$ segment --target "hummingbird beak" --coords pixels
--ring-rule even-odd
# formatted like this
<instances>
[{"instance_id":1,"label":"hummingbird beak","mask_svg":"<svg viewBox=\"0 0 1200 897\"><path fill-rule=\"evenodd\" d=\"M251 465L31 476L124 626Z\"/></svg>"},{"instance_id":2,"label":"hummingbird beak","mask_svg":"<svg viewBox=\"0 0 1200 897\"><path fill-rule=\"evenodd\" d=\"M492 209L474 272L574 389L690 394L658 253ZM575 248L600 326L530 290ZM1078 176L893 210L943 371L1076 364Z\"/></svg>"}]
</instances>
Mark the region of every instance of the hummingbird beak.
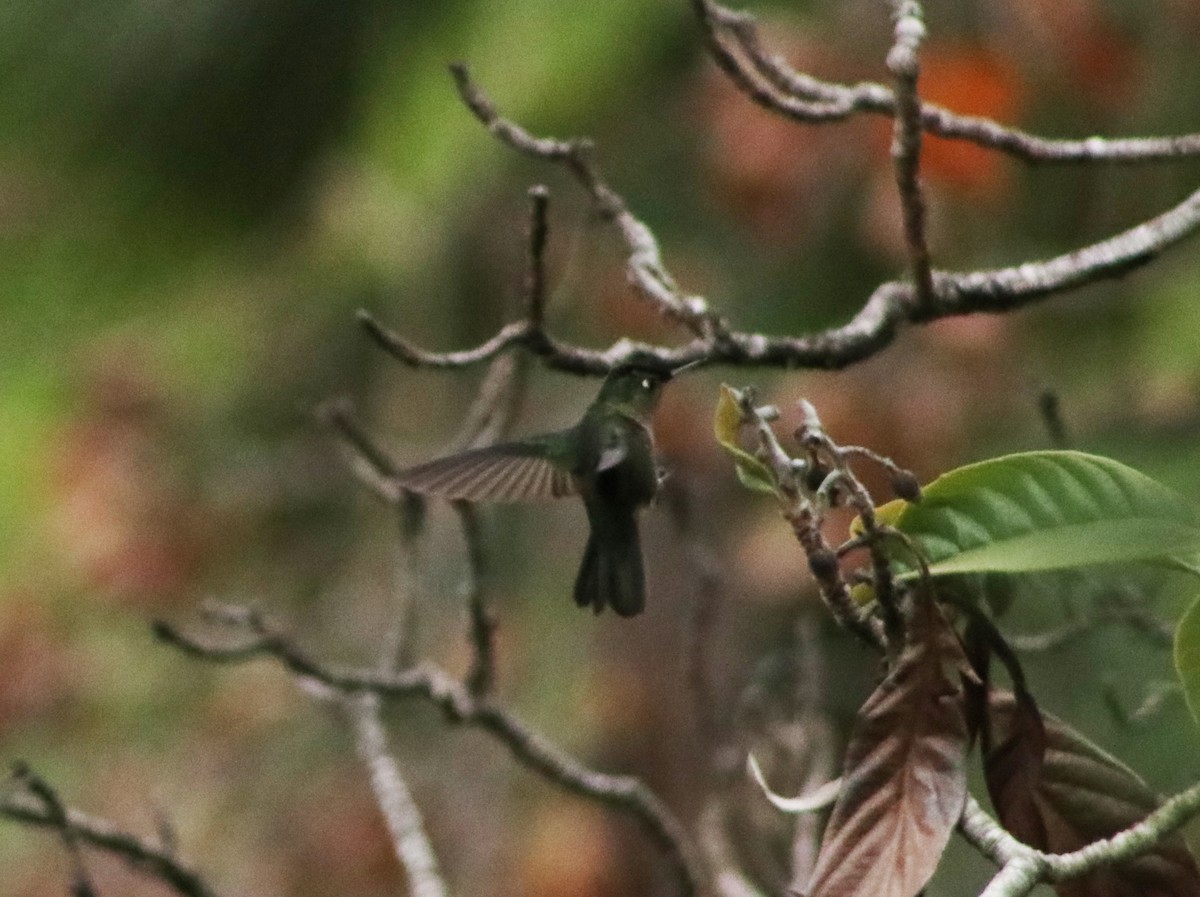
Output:
<instances>
[{"instance_id":1,"label":"hummingbird beak","mask_svg":"<svg viewBox=\"0 0 1200 897\"><path fill-rule=\"evenodd\" d=\"M670 378L673 379L682 373L697 367L705 363L708 359L701 357L670 370Z\"/></svg>"}]
</instances>

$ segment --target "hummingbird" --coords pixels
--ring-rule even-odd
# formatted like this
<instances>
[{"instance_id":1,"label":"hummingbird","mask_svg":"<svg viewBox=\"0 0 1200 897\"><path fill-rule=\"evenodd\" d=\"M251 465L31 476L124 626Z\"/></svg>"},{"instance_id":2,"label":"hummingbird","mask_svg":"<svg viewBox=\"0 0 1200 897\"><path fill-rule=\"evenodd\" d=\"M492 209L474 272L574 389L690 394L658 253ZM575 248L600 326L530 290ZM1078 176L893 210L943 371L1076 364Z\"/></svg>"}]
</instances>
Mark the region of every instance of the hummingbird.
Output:
<instances>
[{"instance_id":1,"label":"hummingbird","mask_svg":"<svg viewBox=\"0 0 1200 897\"><path fill-rule=\"evenodd\" d=\"M398 485L415 493L454 500L516 502L576 496L583 499L590 531L573 590L575 603L599 613L609 606L621 617L635 616L645 608L645 578L636 514L655 498L660 480L650 422L664 386L678 371L636 362L616 366L605 378L598 395L578 423L567 429L449 455L397 472Z\"/></svg>"}]
</instances>

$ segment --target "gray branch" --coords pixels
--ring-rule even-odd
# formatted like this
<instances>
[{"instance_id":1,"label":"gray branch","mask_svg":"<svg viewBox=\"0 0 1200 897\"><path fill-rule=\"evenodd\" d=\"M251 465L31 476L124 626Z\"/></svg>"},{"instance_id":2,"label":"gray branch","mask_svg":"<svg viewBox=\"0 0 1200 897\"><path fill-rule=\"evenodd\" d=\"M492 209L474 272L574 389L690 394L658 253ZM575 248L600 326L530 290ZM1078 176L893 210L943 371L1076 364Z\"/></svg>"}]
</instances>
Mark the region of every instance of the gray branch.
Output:
<instances>
[{"instance_id":1,"label":"gray branch","mask_svg":"<svg viewBox=\"0 0 1200 897\"><path fill-rule=\"evenodd\" d=\"M352 723L358 753L369 770L372 790L392 837L394 850L408 878L408 893L415 897L446 897L447 890L424 826L422 815L395 760L388 751L386 732L379 715L379 699L376 695L364 694L345 698L341 701Z\"/></svg>"},{"instance_id":2,"label":"gray branch","mask_svg":"<svg viewBox=\"0 0 1200 897\"><path fill-rule=\"evenodd\" d=\"M1111 837L1094 842L1078 850L1064 854L1046 854L1022 843L1009 834L970 796L958 826L965 839L1001 868L979 897L1026 897L1038 883L1054 883L1071 879L1102 867L1125 861L1153 849L1166 836L1177 830L1200 813L1200 785L1196 785L1166 802L1141 822Z\"/></svg>"},{"instance_id":3,"label":"gray branch","mask_svg":"<svg viewBox=\"0 0 1200 897\"><path fill-rule=\"evenodd\" d=\"M133 869L158 879L184 897L216 897L199 873L184 864L169 850L121 830L108 821L87 815L75 809L63 808L65 824L40 799L23 792L10 795L0 802L0 817L17 823L68 832L75 841L110 854L123 860Z\"/></svg>"},{"instance_id":4,"label":"gray branch","mask_svg":"<svg viewBox=\"0 0 1200 897\"><path fill-rule=\"evenodd\" d=\"M891 152L896 181L902 208L905 238L918 304L929 308L933 302L933 285L930 255L926 239L926 208L919 175L922 134L918 88L920 45L925 35L922 8L915 0L892 0L895 18L894 43L887 56L887 64L895 81L896 111L894 119Z\"/></svg>"},{"instance_id":5,"label":"gray branch","mask_svg":"<svg viewBox=\"0 0 1200 897\"><path fill-rule=\"evenodd\" d=\"M641 781L633 777L603 773L588 768L549 742L513 715L488 700L474 696L469 689L441 669L426 665L394 673L360 669L336 669L313 660L289 639L241 608L231 608L222 613L225 622L241 624L249 633L241 643L211 644L188 636L162 621L153 626L158 638L192 656L214 663L241 663L260 658L272 658L296 675L346 696L375 695L380 699L421 699L439 708L449 722L480 728L501 742L519 763L567 791L628 814L639 823L666 858L683 896L692 897L700 892L700 866L685 829L664 804Z\"/></svg>"},{"instance_id":6,"label":"gray branch","mask_svg":"<svg viewBox=\"0 0 1200 897\"><path fill-rule=\"evenodd\" d=\"M601 180L581 141L564 141L535 137L502 117L460 66L454 69L464 100L496 136L518 150L553 161L566 162L607 218L616 222L627 240L630 276L655 306L685 323L694 335L690 342L674 348L622 339L604 351L558 341L543 330L539 315L506 324L493 337L472 349L450 352L429 352L388 329L364 310L358 319L381 348L413 367L460 368L488 361L510 348L520 347L541 358L549 368L577 374L602 375L620 363L635 359L669 368L692 362L749 367L840 369L876 354L891 344L903 326L969 314L1005 312L1068 290L1122 276L1193 234L1200 225L1200 190L1159 215L1108 238L1047 259L995 269L964 272L931 271L928 285L891 280L878 287L848 324L801 336L774 336L730 329L702 297L682 294L664 268L657 244L648 228L629 212L624 201ZM921 284L922 258L927 258L919 215L911 214L910 249ZM906 191L916 183L905 173Z\"/></svg>"},{"instance_id":7,"label":"gray branch","mask_svg":"<svg viewBox=\"0 0 1200 897\"><path fill-rule=\"evenodd\" d=\"M693 7L705 33L714 61L750 99L768 112L802 123L827 123L843 121L860 112L896 117L899 103L896 93L883 84L865 82L853 85L834 84L795 70L781 57L768 51L762 44L754 17L728 9L713 0L693 0ZM919 114L922 129L940 137L965 140L1005 153L1028 163L1138 163L1176 160L1200 155L1200 133L1161 137L1054 139L1035 135L982 117L961 115L933 103L920 103Z\"/></svg>"}]
</instances>

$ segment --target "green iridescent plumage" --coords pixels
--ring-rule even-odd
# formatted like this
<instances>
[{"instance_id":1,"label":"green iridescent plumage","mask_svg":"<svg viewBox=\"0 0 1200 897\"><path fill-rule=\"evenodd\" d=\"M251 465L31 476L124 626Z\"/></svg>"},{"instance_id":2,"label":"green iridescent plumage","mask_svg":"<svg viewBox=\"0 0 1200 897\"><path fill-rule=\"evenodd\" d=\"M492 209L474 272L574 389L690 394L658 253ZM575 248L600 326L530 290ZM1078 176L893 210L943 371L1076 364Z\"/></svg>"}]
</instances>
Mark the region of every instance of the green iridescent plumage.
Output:
<instances>
[{"instance_id":1,"label":"green iridescent plumage","mask_svg":"<svg viewBox=\"0 0 1200 897\"><path fill-rule=\"evenodd\" d=\"M606 378L598 396L578 424L569 429L451 455L399 472L398 484L414 492L467 501L526 501L580 495L584 501L591 532L574 588L575 602L599 612L608 606L624 617L642 612L645 601L644 575L636 513L654 498L659 483L650 420L669 374L660 369L630 364L616 369Z\"/></svg>"}]
</instances>

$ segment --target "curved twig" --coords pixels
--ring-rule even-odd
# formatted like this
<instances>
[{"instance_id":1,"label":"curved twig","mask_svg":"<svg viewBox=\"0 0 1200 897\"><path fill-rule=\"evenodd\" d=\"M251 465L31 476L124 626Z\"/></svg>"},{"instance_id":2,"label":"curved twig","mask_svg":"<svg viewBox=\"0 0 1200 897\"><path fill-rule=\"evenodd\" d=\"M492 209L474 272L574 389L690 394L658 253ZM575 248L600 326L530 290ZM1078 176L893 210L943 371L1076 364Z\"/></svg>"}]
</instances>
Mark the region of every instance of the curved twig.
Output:
<instances>
[{"instance_id":1,"label":"curved twig","mask_svg":"<svg viewBox=\"0 0 1200 897\"><path fill-rule=\"evenodd\" d=\"M727 329L701 296L681 296L663 265L651 231L629 213L622 199L601 181L581 149L583 142L537 138L502 118L461 67L455 69L464 98L490 130L518 150L556 161L568 161L579 180L627 237L630 273L640 289L665 311L681 316L698 335L684 346L670 347L623 340L603 351L556 341L529 319L509 323L488 340L473 349L443 353L428 351L386 329L364 310L359 319L375 341L406 364L416 367L460 368L488 361L512 346L521 346L542 358L548 367L576 374L603 375L614 366L635 358L669 368L701 360L708 364L765 367L840 369L876 354L892 342L903 325L974 313L1007 311L1063 291L1124 275L1200 229L1200 190L1159 215L1108 238L1047 259L994 269L963 272L932 271L928 296L919 296L912 283L893 281L880 284L848 324L821 332L798 336L775 336Z\"/></svg>"},{"instance_id":2,"label":"curved twig","mask_svg":"<svg viewBox=\"0 0 1200 897\"><path fill-rule=\"evenodd\" d=\"M120 858L136 870L156 878L169 886L184 897L215 897L215 893L197 872L183 864L170 851L119 829L110 822L85 814L77 810L63 807L61 819L43 801L27 794L15 794L0 803L0 817L23 824L56 829L77 841Z\"/></svg>"},{"instance_id":3,"label":"curved twig","mask_svg":"<svg viewBox=\"0 0 1200 897\"><path fill-rule=\"evenodd\" d=\"M248 639L238 644L210 644L187 635L161 620L153 625L156 637L192 656L215 663L241 663L260 658L273 658L294 674L345 695L373 694L382 699L419 698L437 706L450 722L478 727L499 740L518 762L567 791L629 814L638 821L667 859L684 897L699 894L701 877L699 864L684 828L663 803L639 780L630 776L607 774L588 768L542 737L513 715L487 699L474 697L470 690L439 668L424 665L396 673L357 669L335 670L310 658L289 639L251 614L234 607L225 617L226 621L239 623L248 630Z\"/></svg>"},{"instance_id":4,"label":"curved twig","mask_svg":"<svg viewBox=\"0 0 1200 897\"><path fill-rule=\"evenodd\" d=\"M1167 801L1139 823L1111 837L1093 842L1078 850L1064 854L1046 854L1020 842L1000 826L973 798L969 796L958 829L972 846L1002 868L979 897L1024 897L1040 882L1054 883L1074 878L1101 867L1131 859L1157 846L1165 836L1177 830L1200 812L1200 785L1196 785Z\"/></svg>"},{"instance_id":5,"label":"curved twig","mask_svg":"<svg viewBox=\"0 0 1200 897\"><path fill-rule=\"evenodd\" d=\"M860 112L896 117L898 109L898 95L885 85L869 82L843 86L795 71L784 59L762 46L754 16L731 10L712 0L693 0L693 7L705 33L714 61L751 100L771 113L802 123L841 122ZM964 140L1008 154L1027 163L1113 163L1128 164L1177 160L1200 155L1200 133L1161 137L1141 137L1064 139L1046 138L978 116L962 115L936 104L923 102L919 108L922 129L943 138Z\"/></svg>"},{"instance_id":6,"label":"curved twig","mask_svg":"<svg viewBox=\"0 0 1200 897\"><path fill-rule=\"evenodd\" d=\"M592 146L589 141L578 139L561 140L535 137L518 125L500 116L494 105L473 81L465 64L457 63L450 68L462 100L491 133L511 148L536 157L565 164L588 193L601 217L616 225L628 249L627 271L630 282L641 294L668 317L680 323L697 336L706 336L719 330L719 322L711 315L703 298L683 295L663 264L659 247L653 232L629 210L623 198L606 184L591 158Z\"/></svg>"}]
</instances>

